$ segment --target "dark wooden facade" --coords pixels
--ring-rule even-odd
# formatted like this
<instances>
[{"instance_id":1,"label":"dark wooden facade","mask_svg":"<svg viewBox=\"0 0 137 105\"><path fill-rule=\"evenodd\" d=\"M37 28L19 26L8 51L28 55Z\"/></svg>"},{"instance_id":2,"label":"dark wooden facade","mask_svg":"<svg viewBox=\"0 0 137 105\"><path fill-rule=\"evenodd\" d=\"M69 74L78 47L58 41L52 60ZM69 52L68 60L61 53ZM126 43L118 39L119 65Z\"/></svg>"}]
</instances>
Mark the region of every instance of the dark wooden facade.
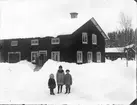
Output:
<instances>
[{"instance_id":1,"label":"dark wooden facade","mask_svg":"<svg viewBox=\"0 0 137 105\"><path fill-rule=\"evenodd\" d=\"M52 52L57 51L60 53L59 60L59 61L72 62L78 63L77 60L77 51L81 51L82 53L82 62L80 63L85 63L89 62L86 60L88 59L87 54L88 52L92 52L92 60L93 62L97 62L97 52L99 52L101 53L101 57L100 62L105 62L105 40L109 38L104 34L105 35L101 34L104 33L102 29L100 27L100 31L97 27L100 25L93 23L96 22L93 17L91 21L91 19L84 24L76 30L71 34L65 35L60 35L55 38L59 38L60 42L59 44L53 44L52 45L51 40L53 37L38 37L34 38L16 39L11 39L3 40L4 42L1 52L3 55L3 60L6 62L17 62L19 61L15 59L16 57L12 56L10 57L8 56L13 54L7 54L10 52L20 52L20 54L14 54L16 55L20 55L20 59L19 60L25 60L32 61L31 55L32 56L31 52L35 51L39 53L41 51L46 51L46 58L42 61L41 65L49 59L52 59L51 54ZM82 32L88 33L87 34L88 38L88 42L87 44L83 44L82 41ZM97 44L93 44L92 41L92 34L95 34L97 39ZM31 45L31 40L34 40L32 39L37 39L39 44L37 45ZM18 45L16 46L11 46L11 41L15 41L13 40L18 41ZM37 57L37 64L41 60L43 56L42 56ZM92 21L93 19L94 21L94 22ZM12 59L13 57L13 60Z\"/></svg>"}]
</instances>

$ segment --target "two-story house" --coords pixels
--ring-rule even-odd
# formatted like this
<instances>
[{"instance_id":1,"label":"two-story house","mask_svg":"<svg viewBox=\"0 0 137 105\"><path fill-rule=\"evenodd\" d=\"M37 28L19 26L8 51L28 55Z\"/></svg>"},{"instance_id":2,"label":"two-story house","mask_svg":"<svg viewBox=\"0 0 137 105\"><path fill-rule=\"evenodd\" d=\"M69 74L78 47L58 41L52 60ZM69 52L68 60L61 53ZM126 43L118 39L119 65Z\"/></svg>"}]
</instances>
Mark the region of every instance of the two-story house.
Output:
<instances>
[{"instance_id":1,"label":"two-story house","mask_svg":"<svg viewBox=\"0 0 137 105\"><path fill-rule=\"evenodd\" d=\"M56 37L41 37L18 39L20 38L14 39L8 39L4 40L3 51L4 62L17 62L21 60L27 60L41 65L45 63L48 59L52 59L56 61L62 61L69 62L73 62L83 64L81 63L96 62L105 62L105 40L108 40L109 38L104 32L95 20L96 19L92 18L85 23L84 23L75 30L69 34L58 34L58 36Z\"/></svg>"}]
</instances>

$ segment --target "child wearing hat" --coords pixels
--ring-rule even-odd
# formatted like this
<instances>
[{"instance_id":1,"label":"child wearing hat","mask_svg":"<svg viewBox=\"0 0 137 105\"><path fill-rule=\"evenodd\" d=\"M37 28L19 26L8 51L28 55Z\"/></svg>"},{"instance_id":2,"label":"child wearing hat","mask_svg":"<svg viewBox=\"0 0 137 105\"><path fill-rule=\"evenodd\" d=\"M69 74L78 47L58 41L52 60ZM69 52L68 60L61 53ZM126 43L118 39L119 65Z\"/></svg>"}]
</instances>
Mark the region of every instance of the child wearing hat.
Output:
<instances>
[{"instance_id":1,"label":"child wearing hat","mask_svg":"<svg viewBox=\"0 0 137 105\"><path fill-rule=\"evenodd\" d=\"M54 74L50 74L50 76L48 82L48 86L50 90L50 95L55 95L54 92L54 88L56 87L56 83L54 78Z\"/></svg>"},{"instance_id":2,"label":"child wearing hat","mask_svg":"<svg viewBox=\"0 0 137 105\"><path fill-rule=\"evenodd\" d=\"M71 89L72 81L72 77L70 73L69 75L70 69L69 71L67 68L66 73L64 77L64 83L66 87L66 91L65 94L68 93L69 94Z\"/></svg>"}]
</instances>

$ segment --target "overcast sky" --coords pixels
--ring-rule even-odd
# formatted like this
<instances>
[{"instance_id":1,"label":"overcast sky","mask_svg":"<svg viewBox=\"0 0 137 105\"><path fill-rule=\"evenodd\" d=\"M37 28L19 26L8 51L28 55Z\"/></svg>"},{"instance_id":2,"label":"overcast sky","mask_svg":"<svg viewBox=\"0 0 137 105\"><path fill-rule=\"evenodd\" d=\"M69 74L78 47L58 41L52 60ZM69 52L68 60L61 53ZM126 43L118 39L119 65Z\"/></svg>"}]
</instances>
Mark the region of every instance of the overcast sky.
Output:
<instances>
[{"instance_id":1,"label":"overcast sky","mask_svg":"<svg viewBox=\"0 0 137 105\"><path fill-rule=\"evenodd\" d=\"M123 12L132 19L132 23L134 30L137 26L137 5L134 0L0 0L0 38L24 37L49 36L56 32L56 30L61 31L61 27L65 28L69 30L69 27L66 27L64 24L70 21L70 17L69 13L72 12L79 12L78 19L85 19L87 22L90 18L94 17L95 19L105 32L106 34L109 32L119 29L119 16L120 12ZM65 22L62 26L61 22ZM55 31L53 32L51 34L51 31Z\"/></svg>"}]
</instances>

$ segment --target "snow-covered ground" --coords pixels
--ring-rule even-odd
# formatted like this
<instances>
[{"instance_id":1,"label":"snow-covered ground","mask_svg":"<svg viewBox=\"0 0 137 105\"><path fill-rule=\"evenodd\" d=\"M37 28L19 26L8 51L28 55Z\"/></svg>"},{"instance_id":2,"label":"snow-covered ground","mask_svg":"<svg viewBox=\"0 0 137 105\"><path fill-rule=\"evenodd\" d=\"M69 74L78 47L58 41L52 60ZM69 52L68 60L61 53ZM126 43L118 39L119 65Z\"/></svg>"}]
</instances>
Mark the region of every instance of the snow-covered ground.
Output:
<instances>
[{"instance_id":1,"label":"snow-covered ground","mask_svg":"<svg viewBox=\"0 0 137 105\"><path fill-rule=\"evenodd\" d=\"M41 71L33 72L34 67L36 66L26 61L22 61L18 63L14 64L4 63L0 63L0 103L16 103L39 104L65 104L84 105L89 104L87 105L102 104L120 104L129 105L136 97L136 62L134 61L130 61L128 62L129 64L127 68L126 66L126 62L127 61L119 59L115 61L111 61L107 60L106 63L90 63L86 64L78 65L74 63L56 62L51 60L48 60L40 70ZM63 93L61 94L57 94L54 96L49 95L48 83L49 73L53 73L55 76L59 65L62 65L64 70L69 69L73 79L73 83L71 91L71 94L64 94L65 90L65 85L63 88ZM57 93L57 87L54 92Z\"/></svg>"}]
</instances>

